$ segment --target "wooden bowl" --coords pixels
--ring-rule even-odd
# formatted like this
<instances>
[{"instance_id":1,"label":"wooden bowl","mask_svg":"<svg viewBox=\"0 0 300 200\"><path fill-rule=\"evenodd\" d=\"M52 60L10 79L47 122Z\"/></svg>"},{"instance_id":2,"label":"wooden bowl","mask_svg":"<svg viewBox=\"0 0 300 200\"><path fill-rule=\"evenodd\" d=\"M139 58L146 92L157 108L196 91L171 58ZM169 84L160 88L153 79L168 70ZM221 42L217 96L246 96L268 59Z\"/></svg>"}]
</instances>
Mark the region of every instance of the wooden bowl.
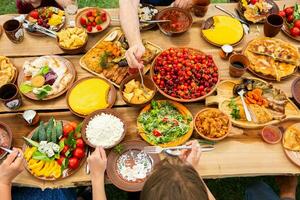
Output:
<instances>
[{"instance_id":1,"label":"wooden bowl","mask_svg":"<svg viewBox=\"0 0 300 200\"><path fill-rule=\"evenodd\" d=\"M141 191L147 178L147 176L145 179L137 181L128 181L126 180L119 174L118 169L117 163L119 158L122 154L126 153L131 150L141 151L145 148L144 147L149 145L147 143L141 140L129 140L131 141L126 141L122 143L121 144L123 148L121 153L119 154L113 151L110 152L107 159L107 175L110 181L117 187L122 190L129 192L136 192ZM159 155L157 154L151 154L147 155L149 156L152 162L152 170L155 165L160 161Z\"/></svg>"},{"instance_id":2,"label":"wooden bowl","mask_svg":"<svg viewBox=\"0 0 300 200\"><path fill-rule=\"evenodd\" d=\"M10 149L12 144L12 132L9 126L6 124L0 121L0 130L2 133L2 130L6 133L9 141L8 145L9 146L5 147ZM7 152L3 151L2 155L1 153L0 156L0 160L4 158L7 154ZM2 145L1 143L0 145Z\"/></svg>"},{"instance_id":3,"label":"wooden bowl","mask_svg":"<svg viewBox=\"0 0 300 200\"><path fill-rule=\"evenodd\" d=\"M173 100L174 101L183 102L187 103L190 102L194 102L199 101L204 99L208 96L210 96L217 88L218 83L219 85L220 79L220 69L216 66L218 69L218 81L215 85L211 90L210 92L203 96L197 98L191 99L184 99L173 97L167 94L161 89L159 87L155 82L153 79L154 73L154 69L155 63L157 59L164 51L161 52L161 53L157 55L155 59L153 61L150 70L150 75L153 82L157 88L157 89L161 94L169 99ZM188 47L189 50L196 51L202 54L206 54L201 51L193 48L190 48ZM178 47L181 48L185 48L183 47Z\"/></svg>"},{"instance_id":4,"label":"wooden bowl","mask_svg":"<svg viewBox=\"0 0 300 200\"><path fill-rule=\"evenodd\" d=\"M169 142L162 144L158 144L159 145L157 146L166 147L170 147L177 146L183 144L188 141L191 136L193 132L193 121L192 119L191 122L189 124L190 130L184 135L178 138L177 139L177 140ZM182 115L191 117L191 119L194 118L193 117L190 111L183 105L179 103L173 101L167 100L157 100L157 102L163 102L167 101L173 105ZM137 126L138 132L143 139L144 140L150 144L155 146L156 144L155 144L151 141L149 139L142 125L137 121ZM150 110L151 108L151 104L149 104L143 108L140 113L139 116L144 113Z\"/></svg>"},{"instance_id":5,"label":"wooden bowl","mask_svg":"<svg viewBox=\"0 0 300 200\"><path fill-rule=\"evenodd\" d=\"M201 110L195 115L194 120L194 126L197 133L203 138L210 141L218 141L222 140L227 137L230 132L232 125L231 121L229 116L220 110L216 108L205 108ZM201 132L197 127L196 124L196 120L199 114L204 113L202 112L208 111L208 110L221 112L223 114L228 118L229 122L228 126L228 130L226 134L218 138L213 138L206 136L203 134Z\"/></svg>"},{"instance_id":6,"label":"wooden bowl","mask_svg":"<svg viewBox=\"0 0 300 200\"><path fill-rule=\"evenodd\" d=\"M71 61L61 56L53 55L49 55L49 57L51 57L55 58L59 60L65 64L68 70L68 72L72 74L72 78L71 80L65 88L60 92L54 95L51 95L41 100L38 99L33 92L27 93L25 94L21 93L28 98L33 100L44 101L53 99L58 97L62 95L71 87L74 82L76 78L76 71L74 66ZM26 79L23 69L19 73L17 83L18 87L20 88L21 85ZM46 55L45 57L47 57Z\"/></svg>"},{"instance_id":7,"label":"wooden bowl","mask_svg":"<svg viewBox=\"0 0 300 200\"><path fill-rule=\"evenodd\" d=\"M115 144L108 146L102 147L105 149L109 149L115 146L120 143L123 139L125 137L126 133L127 126L125 121L118 113L111 109L104 109L102 110L98 110L92 113L86 117L85 118L82 125L82 130L81 130L83 141L84 139L85 143L91 147L96 148L96 146L90 143L86 136L86 130L87 126L91 119L95 117L96 115L100 115L101 113L110 114L120 119L123 123L124 127L124 131L122 135L116 143L115 141ZM106 133L109 134L111 133Z\"/></svg>"},{"instance_id":8,"label":"wooden bowl","mask_svg":"<svg viewBox=\"0 0 300 200\"><path fill-rule=\"evenodd\" d=\"M54 181L61 180L70 176L76 173L82 166L85 162L87 157L87 149L85 146L85 157L80 160L79 165L75 170L68 168L65 173L62 174L61 177L57 178L51 177L53 178L44 177L40 176L35 176L28 167L27 164L27 160L25 166L25 167L28 172L33 176L38 179L43 180L50 181ZM31 131L27 137L27 138L31 139L33 135L38 128L37 126L36 128ZM26 142L25 141L22 147L22 151L25 152L25 151L28 146ZM70 121L64 120L60 120L58 121L62 121L63 125L66 124L70 123ZM45 125L47 124L49 123L45 123Z\"/></svg>"},{"instance_id":9,"label":"wooden bowl","mask_svg":"<svg viewBox=\"0 0 300 200\"><path fill-rule=\"evenodd\" d=\"M135 74L128 76L121 82L119 91L120 91L122 98L126 103L127 104L131 106L135 106L140 107L144 106L150 102L154 97L157 91L157 89L155 85L152 81L152 80L149 76L143 75L143 78L145 87L149 88L149 89L154 91L154 93L152 97L147 101L143 103L139 104L135 104L130 102L124 97L123 92L125 88L125 85L129 82L134 79L135 80L140 82L141 84L141 78L139 74Z\"/></svg>"},{"instance_id":10,"label":"wooden bowl","mask_svg":"<svg viewBox=\"0 0 300 200\"><path fill-rule=\"evenodd\" d=\"M213 16L211 17L210 17L203 22L201 28L201 35L204 39L204 40L213 45L219 47L221 47L225 44L219 44L212 41L205 37L204 33L203 35L203 30L209 29L213 27L214 26L214 22L213 18L215 16ZM245 37L245 32L243 29L243 34L240 40L232 44L228 44L228 45L235 46L239 45L244 39Z\"/></svg>"},{"instance_id":11,"label":"wooden bowl","mask_svg":"<svg viewBox=\"0 0 300 200\"><path fill-rule=\"evenodd\" d=\"M93 79L100 79L106 82L110 86L110 90L108 94L108 99L107 99L109 106L106 108L111 108L114 104L116 100L117 95L116 91L114 87L110 82L103 78L97 77L85 77L75 82L68 91L66 95L66 98L68 107L72 113L82 118L84 118L88 115L85 115L75 112L71 107L69 103L69 97L72 90L80 83L86 80Z\"/></svg>"},{"instance_id":12,"label":"wooden bowl","mask_svg":"<svg viewBox=\"0 0 300 200\"><path fill-rule=\"evenodd\" d=\"M86 36L84 44L78 47L74 48L66 48L62 46L59 42L59 37L57 37L57 43L58 45L65 53L70 54L78 54L84 52L86 46L88 42L88 33L87 36ZM82 28L80 29L83 29L86 33L86 30ZM69 28L65 28L62 30L67 29Z\"/></svg>"},{"instance_id":13,"label":"wooden bowl","mask_svg":"<svg viewBox=\"0 0 300 200\"><path fill-rule=\"evenodd\" d=\"M76 14L75 19L75 23L77 27L79 27L83 28L81 24L80 23L80 19L84 14L85 16L85 13L91 10L96 10L100 12L105 12L107 17L107 19L105 23L100 24L102 28L103 29L98 31L94 26L93 29L91 32L87 32L88 34L92 34L99 33L103 31L109 27L111 20L111 18L108 12L103 9L101 9L97 7L88 7L81 10L81 11Z\"/></svg>"},{"instance_id":14,"label":"wooden bowl","mask_svg":"<svg viewBox=\"0 0 300 200\"><path fill-rule=\"evenodd\" d=\"M160 10L156 16L156 19L159 20L160 20L162 16L166 13L173 11L176 11L181 13L187 17L188 19L188 25L183 29L179 31L169 31L164 28L161 23L158 23L158 26L161 31L165 34L169 36L171 36L181 34L185 32L191 28L193 21L193 19L189 11L187 11L187 10L175 7L167 7L167 8Z\"/></svg>"}]
</instances>

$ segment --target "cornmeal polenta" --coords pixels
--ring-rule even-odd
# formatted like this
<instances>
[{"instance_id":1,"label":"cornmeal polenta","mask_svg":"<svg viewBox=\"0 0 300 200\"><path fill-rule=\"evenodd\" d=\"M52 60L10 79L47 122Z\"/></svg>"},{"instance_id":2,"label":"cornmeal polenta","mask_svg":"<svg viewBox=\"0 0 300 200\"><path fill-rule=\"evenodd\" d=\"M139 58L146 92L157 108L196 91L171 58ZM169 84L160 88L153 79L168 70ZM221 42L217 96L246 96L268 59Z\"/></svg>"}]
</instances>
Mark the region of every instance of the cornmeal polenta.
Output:
<instances>
[{"instance_id":1,"label":"cornmeal polenta","mask_svg":"<svg viewBox=\"0 0 300 200\"><path fill-rule=\"evenodd\" d=\"M110 85L105 81L101 79L96 78L92 78L83 81L78 84L74 87L70 93L69 98L68 96L69 105L73 111L79 114L83 115L87 115L99 109L104 109L108 107L109 105L107 99L110 88Z\"/></svg>"},{"instance_id":2,"label":"cornmeal polenta","mask_svg":"<svg viewBox=\"0 0 300 200\"><path fill-rule=\"evenodd\" d=\"M208 29L203 29L202 32L204 37L208 40L219 45L223 45L227 44L231 45L236 43L240 41L242 38L244 33L242 25L238 20L231 17L225 16L214 16L213 19L214 22L212 27Z\"/></svg>"}]
</instances>

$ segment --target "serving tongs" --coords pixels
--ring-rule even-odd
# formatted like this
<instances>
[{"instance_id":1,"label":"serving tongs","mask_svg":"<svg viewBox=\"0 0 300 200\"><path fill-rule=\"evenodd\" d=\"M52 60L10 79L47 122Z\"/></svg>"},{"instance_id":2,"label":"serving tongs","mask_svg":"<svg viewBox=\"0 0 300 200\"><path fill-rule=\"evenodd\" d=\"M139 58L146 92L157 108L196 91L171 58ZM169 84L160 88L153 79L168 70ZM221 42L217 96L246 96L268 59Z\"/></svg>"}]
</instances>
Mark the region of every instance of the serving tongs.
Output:
<instances>
[{"instance_id":1,"label":"serving tongs","mask_svg":"<svg viewBox=\"0 0 300 200\"><path fill-rule=\"evenodd\" d=\"M55 38L57 37L56 32L50 30L38 25L39 24L32 23L27 20L24 20L24 24L23 22L24 27L28 29L30 32L34 32L36 31L44 34L51 37Z\"/></svg>"},{"instance_id":2,"label":"serving tongs","mask_svg":"<svg viewBox=\"0 0 300 200\"><path fill-rule=\"evenodd\" d=\"M188 150L192 148L191 146L181 145L183 146L171 147L163 148L159 146L146 146L143 151L148 154L158 154L164 152L168 154L169 155L174 156L178 156L182 153L181 152L180 150L184 150L186 149ZM216 148L212 145L202 145L201 148L202 152L206 152L214 150Z\"/></svg>"},{"instance_id":3,"label":"serving tongs","mask_svg":"<svg viewBox=\"0 0 300 200\"><path fill-rule=\"evenodd\" d=\"M238 16L227 10L220 6L216 5L215 6L216 8L232 17L233 18L234 18L241 22L243 26L244 31L248 34L250 31L250 24L244 20L242 19Z\"/></svg>"}]
</instances>

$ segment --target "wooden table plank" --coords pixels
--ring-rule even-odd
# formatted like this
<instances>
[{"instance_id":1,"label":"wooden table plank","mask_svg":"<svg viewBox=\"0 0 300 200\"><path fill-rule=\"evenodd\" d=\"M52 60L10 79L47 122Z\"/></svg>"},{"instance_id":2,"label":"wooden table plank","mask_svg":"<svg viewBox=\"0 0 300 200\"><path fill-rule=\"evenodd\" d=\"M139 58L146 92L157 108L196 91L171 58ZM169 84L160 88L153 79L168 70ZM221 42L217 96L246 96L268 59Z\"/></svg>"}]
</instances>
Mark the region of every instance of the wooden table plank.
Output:
<instances>
[{"instance_id":1,"label":"wooden table plank","mask_svg":"<svg viewBox=\"0 0 300 200\"><path fill-rule=\"evenodd\" d=\"M300 168L290 162L284 154L281 144L271 145L264 143L259 136L260 130L245 130L245 135L240 135L232 136L216 144L216 149L211 152L203 153L201 160L201 164L196 170L205 178L217 178L243 176L272 175L289 174L300 174ZM15 179L14 183L20 185L24 185L44 188L47 187L67 187L74 186L78 184L89 184L90 176L85 174L85 164L76 174L75 174L66 179L60 181L52 182L41 181L33 178L26 171L21 174ZM13 146L21 147L24 143L21 137L28 135L34 127L29 127L25 125L24 121L15 114L0 114L0 121L7 123L11 127L13 134ZM125 120L129 126L128 127L126 136L124 140L137 139L141 137L137 134L136 123L137 117L139 112L139 108L124 107L120 108L115 108L115 111L119 113ZM68 112L39 113L43 121L47 121L52 115L57 119L61 119L73 121L80 121L80 119ZM187 106L194 115L204 106L197 104L188 104ZM295 122L294 121L282 123L282 126L285 127Z\"/></svg>"}]
</instances>

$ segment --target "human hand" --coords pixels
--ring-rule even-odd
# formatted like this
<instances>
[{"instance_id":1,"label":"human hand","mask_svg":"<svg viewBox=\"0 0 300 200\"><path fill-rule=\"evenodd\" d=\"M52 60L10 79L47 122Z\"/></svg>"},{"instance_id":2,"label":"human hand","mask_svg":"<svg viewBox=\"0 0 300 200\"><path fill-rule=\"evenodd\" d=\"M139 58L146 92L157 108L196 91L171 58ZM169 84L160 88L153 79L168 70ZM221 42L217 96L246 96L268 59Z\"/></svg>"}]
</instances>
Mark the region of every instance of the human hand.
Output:
<instances>
[{"instance_id":1,"label":"human hand","mask_svg":"<svg viewBox=\"0 0 300 200\"><path fill-rule=\"evenodd\" d=\"M93 153L88 157L87 161L89 165L90 170L92 178L97 178L103 176L104 176L104 171L105 173L107 163L107 159L105 151L103 148L104 147L97 147Z\"/></svg>"},{"instance_id":2,"label":"human hand","mask_svg":"<svg viewBox=\"0 0 300 200\"><path fill-rule=\"evenodd\" d=\"M4 160L0 166L0 184L9 185L11 185L12 180L19 174L24 170L24 164L23 154L22 150L15 148L13 148L13 153L9 154L5 160ZM19 154L21 156L18 156L18 152Z\"/></svg>"},{"instance_id":3,"label":"human hand","mask_svg":"<svg viewBox=\"0 0 300 200\"><path fill-rule=\"evenodd\" d=\"M175 0L174 2L174 6L180 8L184 9L188 9L192 7L193 5L193 0Z\"/></svg>"},{"instance_id":4,"label":"human hand","mask_svg":"<svg viewBox=\"0 0 300 200\"><path fill-rule=\"evenodd\" d=\"M186 150L188 149L182 150L182 152L180 158L184 161L188 162L190 164L195 168L199 165L200 161L201 153L201 147L197 140L193 140L186 143L187 146L192 146L192 149L190 150Z\"/></svg>"},{"instance_id":5,"label":"human hand","mask_svg":"<svg viewBox=\"0 0 300 200\"><path fill-rule=\"evenodd\" d=\"M143 68L144 66L141 60L142 57L145 52L145 48L143 44L141 42L140 44L136 44L132 46L127 50L125 54L127 62L128 62L129 67L134 68Z\"/></svg>"}]
</instances>

